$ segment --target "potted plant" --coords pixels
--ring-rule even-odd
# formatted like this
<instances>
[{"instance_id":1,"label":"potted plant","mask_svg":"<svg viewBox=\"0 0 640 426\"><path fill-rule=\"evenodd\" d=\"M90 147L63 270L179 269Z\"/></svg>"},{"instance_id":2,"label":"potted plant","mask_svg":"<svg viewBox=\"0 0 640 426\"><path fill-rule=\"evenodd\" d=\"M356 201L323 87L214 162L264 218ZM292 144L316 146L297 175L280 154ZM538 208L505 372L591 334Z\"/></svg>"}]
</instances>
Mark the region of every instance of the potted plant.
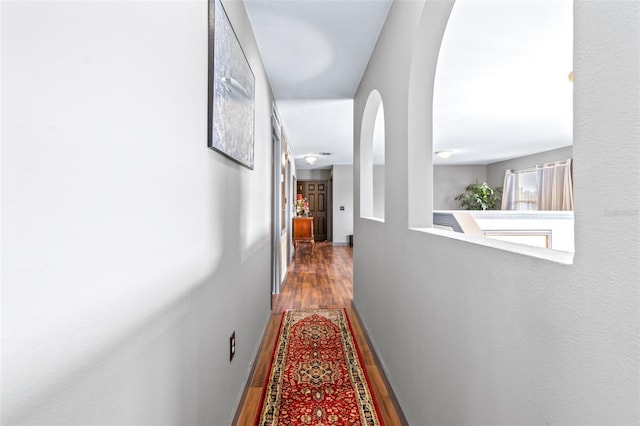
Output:
<instances>
[{"instance_id":1,"label":"potted plant","mask_svg":"<svg viewBox=\"0 0 640 426\"><path fill-rule=\"evenodd\" d=\"M496 188L495 190L488 186L486 182L480 184L476 181L475 183L471 183L465 188L465 192L460 194L455 197L455 200L458 201L461 207L468 210L493 210L500 207L502 192L502 188L500 187Z\"/></svg>"}]
</instances>

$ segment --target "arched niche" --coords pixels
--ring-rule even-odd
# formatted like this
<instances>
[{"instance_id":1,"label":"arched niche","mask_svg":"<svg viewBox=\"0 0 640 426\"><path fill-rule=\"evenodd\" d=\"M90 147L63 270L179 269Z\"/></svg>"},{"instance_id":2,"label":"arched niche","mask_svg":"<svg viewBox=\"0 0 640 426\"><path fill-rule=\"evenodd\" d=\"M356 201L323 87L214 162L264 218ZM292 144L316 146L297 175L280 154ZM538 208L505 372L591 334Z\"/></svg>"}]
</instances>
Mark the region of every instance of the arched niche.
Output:
<instances>
[{"instance_id":1,"label":"arched niche","mask_svg":"<svg viewBox=\"0 0 640 426\"><path fill-rule=\"evenodd\" d=\"M360 144L360 216L366 218L372 218L384 220L384 189L385 185L384 166L384 155L385 139L384 108L381 95L376 89L369 94L363 113Z\"/></svg>"}]
</instances>

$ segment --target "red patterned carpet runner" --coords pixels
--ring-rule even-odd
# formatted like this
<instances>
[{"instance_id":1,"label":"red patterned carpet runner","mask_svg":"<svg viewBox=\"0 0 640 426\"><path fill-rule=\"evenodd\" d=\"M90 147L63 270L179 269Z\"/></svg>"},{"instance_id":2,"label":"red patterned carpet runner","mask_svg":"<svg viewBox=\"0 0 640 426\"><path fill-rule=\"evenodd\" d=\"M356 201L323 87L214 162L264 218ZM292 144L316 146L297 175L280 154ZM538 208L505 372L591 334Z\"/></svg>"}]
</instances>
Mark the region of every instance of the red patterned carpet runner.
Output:
<instances>
[{"instance_id":1,"label":"red patterned carpet runner","mask_svg":"<svg viewBox=\"0 0 640 426\"><path fill-rule=\"evenodd\" d=\"M288 311L284 313L264 391L262 406L256 419L256 425L383 425L377 413L374 397L367 380L362 362L345 310L314 310Z\"/></svg>"}]
</instances>

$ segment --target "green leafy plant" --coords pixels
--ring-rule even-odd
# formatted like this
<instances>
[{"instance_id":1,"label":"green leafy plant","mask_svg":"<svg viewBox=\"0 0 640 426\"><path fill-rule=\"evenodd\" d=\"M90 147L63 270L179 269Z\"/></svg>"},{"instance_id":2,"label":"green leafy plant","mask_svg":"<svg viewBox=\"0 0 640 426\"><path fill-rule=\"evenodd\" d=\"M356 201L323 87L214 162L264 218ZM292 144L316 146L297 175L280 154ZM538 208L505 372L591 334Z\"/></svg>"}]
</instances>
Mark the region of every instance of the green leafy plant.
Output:
<instances>
[{"instance_id":1,"label":"green leafy plant","mask_svg":"<svg viewBox=\"0 0 640 426\"><path fill-rule=\"evenodd\" d=\"M476 181L475 183L471 183L465 188L465 192L460 194L455 197L455 200L458 201L461 207L468 210L493 210L500 205L502 194L502 187L499 187L494 190L484 182L480 184Z\"/></svg>"}]
</instances>

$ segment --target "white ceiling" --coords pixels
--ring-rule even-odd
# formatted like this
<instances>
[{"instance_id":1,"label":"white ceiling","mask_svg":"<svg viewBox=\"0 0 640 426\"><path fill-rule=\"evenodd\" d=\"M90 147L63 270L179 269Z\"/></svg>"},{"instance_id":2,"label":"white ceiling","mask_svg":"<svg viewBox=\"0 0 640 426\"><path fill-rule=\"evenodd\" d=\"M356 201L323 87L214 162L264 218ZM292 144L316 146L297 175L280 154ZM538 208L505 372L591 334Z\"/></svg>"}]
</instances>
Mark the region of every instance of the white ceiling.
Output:
<instances>
[{"instance_id":1,"label":"white ceiling","mask_svg":"<svg viewBox=\"0 0 640 426\"><path fill-rule=\"evenodd\" d=\"M282 99L352 99L359 84L391 4L390 0L245 0L246 7L274 95L278 101Z\"/></svg>"},{"instance_id":2,"label":"white ceiling","mask_svg":"<svg viewBox=\"0 0 640 426\"><path fill-rule=\"evenodd\" d=\"M458 0L453 9L441 47L435 81L434 98L434 151L453 149L453 155L447 160L434 158L434 164L484 164L572 145L572 107L573 87L567 76L572 70L573 43L573 0L496 1Z\"/></svg>"},{"instance_id":3,"label":"white ceiling","mask_svg":"<svg viewBox=\"0 0 640 426\"><path fill-rule=\"evenodd\" d=\"M340 165L352 164L353 158L353 99L320 100L286 99L278 101L277 105L282 121L285 125L286 136L296 160L296 168L324 168L335 164ZM313 166L308 165L302 158L306 155L315 155L318 159ZM330 156L317 155L322 152L329 152Z\"/></svg>"},{"instance_id":4,"label":"white ceiling","mask_svg":"<svg viewBox=\"0 0 640 426\"><path fill-rule=\"evenodd\" d=\"M572 86L567 77L572 68L572 0L513 0L509 1L457 0L447 27L438 63L434 101L434 150L451 149L455 152L448 160L434 158L435 164L484 164L570 145L572 141ZM389 0L245 0L247 10L288 139L298 168L319 168L337 164L351 164L353 147L353 98L391 4ZM313 166L306 164L302 157L328 151L330 156L321 156Z\"/></svg>"}]
</instances>

